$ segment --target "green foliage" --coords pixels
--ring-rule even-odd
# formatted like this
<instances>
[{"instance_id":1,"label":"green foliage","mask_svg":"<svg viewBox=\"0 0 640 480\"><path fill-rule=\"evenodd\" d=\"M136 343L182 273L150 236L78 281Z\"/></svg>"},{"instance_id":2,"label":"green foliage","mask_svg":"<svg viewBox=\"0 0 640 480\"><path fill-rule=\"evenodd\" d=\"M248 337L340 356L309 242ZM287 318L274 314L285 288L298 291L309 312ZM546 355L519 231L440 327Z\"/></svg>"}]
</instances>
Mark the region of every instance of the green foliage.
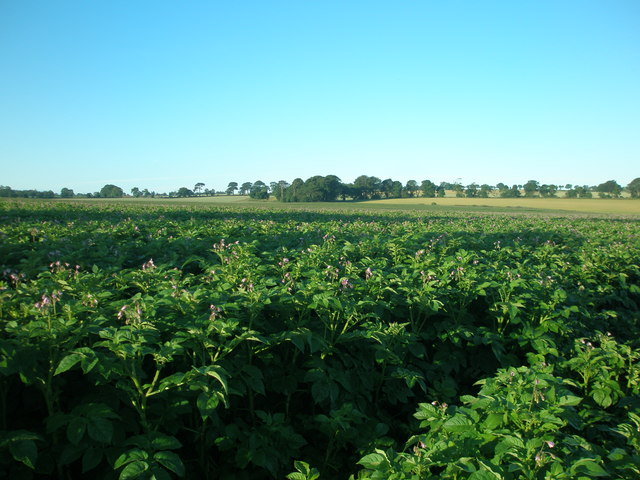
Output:
<instances>
[{"instance_id":1,"label":"green foliage","mask_svg":"<svg viewBox=\"0 0 640 480\"><path fill-rule=\"evenodd\" d=\"M614 180L610 180L597 186L596 189L602 196L611 196L615 198L619 197L622 191L622 187Z\"/></svg>"},{"instance_id":2,"label":"green foliage","mask_svg":"<svg viewBox=\"0 0 640 480\"><path fill-rule=\"evenodd\" d=\"M102 187L100 191L100 196L106 198L118 198L123 196L124 192L120 187L111 184L107 184Z\"/></svg>"},{"instance_id":3,"label":"green foliage","mask_svg":"<svg viewBox=\"0 0 640 480\"><path fill-rule=\"evenodd\" d=\"M521 196L521 193L517 185L513 185L510 189L506 187L500 190L500 197L505 198L517 198ZM533 194L530 195L533 196Z\"/></svg>"},{"instance_id":4,"label":"green foliage","mask_svg":"<svg viewBox=\"0 0 640 480\"><path fill-rule=\"evenodd\" d=\"M194 196L194 192L186 187L180 187L178 191L174 194L178 197L189 197Z\"/></svg>"},{"instance_id":5,"label":"green foliage","mask_svg":"<svg viewBox=\"0 0 640 480\"><path fill-rule=\"evenodd\" d=\"M535 180L530 180L523 185L523 189L525 193L525 197L532 197L536 195L539 192L540 188L539 182Z\"/></svg>"},{"instance_id":6,"label":"green foliage","mask_svg":"<svg viewBox=\"0 0 640 480\"><path fill-rule=\"evenodd\" d=\"M619 219L506 216L441 216L252 210L136 207L29 202L22 204L0 203L3 227L0 251L0 475L4 478L320 478L506 478L637 478L640 473L640 355L638 351L640 229L636 221Z\"/></svg>"},{"instance_id":7,"label":"green foliage","mask_svg":"<svg viewBox=\"0 0 640 480\"><path fill-rule=\"evenodd\" d=\"M269 191L267 186L261 181L259 180L252 184L250 188L249 194L250 198L255 199L267 200L269 197Z\"/></svg>"},{"instance_id":8,"label":"green foliage","mask_svg":"<svg viewBox=\"0 0 640 480\"><path fill-rule=\"evenodd\" d=\"M632 198L639 198L640 196L640 177L638 177L633 180L628 184L626 188Z\"/></svg>"},{"instance_id":9,"label":"green foliage","mask_svg":"<svg viewBox=\"0 0 640 480\"><path fill-rule=\"evenodd\" d=\"M428 180L424 180L421 185L422 195L424 197L428 197L432 198L436 196L437 191L437 187L432 181Z\"/></svg>"},{"instance_id":10,"label":"green foliage","mask_svg":"<svg viewBox=\"0 0 640 480\"><path fill-rule=\"evenodd\" d=\"M72 189L66 188L62 188L60 193L60 197L63 198L70 198L74 197L74 192Z\"/></svg>"}]
</instances>

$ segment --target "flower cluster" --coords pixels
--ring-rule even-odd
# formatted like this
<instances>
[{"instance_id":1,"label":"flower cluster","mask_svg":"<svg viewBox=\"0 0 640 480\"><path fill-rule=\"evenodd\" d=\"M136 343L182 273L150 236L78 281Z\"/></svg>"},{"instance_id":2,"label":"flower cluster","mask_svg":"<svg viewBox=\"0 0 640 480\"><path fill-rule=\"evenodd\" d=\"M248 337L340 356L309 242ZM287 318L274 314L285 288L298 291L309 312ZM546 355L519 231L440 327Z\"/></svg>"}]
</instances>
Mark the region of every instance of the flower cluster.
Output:
<instances>
[{"instance_id":1,"label":"flower cluster","mask_svg":"<svg viewBox=\"0 0 640 480\"><path fill-rule=\"evenodd\" d=\"M129 325L133 323L136 324L140 323L142 316L143 311L139 304L135 304L133 308L129 308L129 305L124 304L120 309L116 317L120 320L125 319L125 324Z\"/></svg>"},{"instance_id":2,"label":"flower cluster","mask_svg":"<svg viewBox=\"0 0 640 480\"><path fill-rule=\"evenodd\" d=\"M214 321L219 315L222 311L223 310L219 307L212 304L211 304L209 308L210 308L210 314L209 319L210 321Z\"/></svg>"},{"instance_id":3,"label":"flower cluster","mask_svg":"<svg viewBox=\"0 0 640 480\"><path fill-rule=\"evenodd\" d=\"M238 288L243 291L253 292L254 288L254 284L251 282L246 278L242 278Z\"/></svg>"},{"instance_id":4,"label":"flower cluster","mask_svg":"<svg viewBox=\"0 0 640 480\"><path fill-rule=\"evenodd\" d=\"M150 259L142 265L142 270L150 270L156 268L156 266L154 263L153 259Z\"/></svg>"},{"instance_id":5,"label":"flower cluster","mask_svg":"<svg viewBox=\"0 0 640 480\"><path fill-rule=\"evenodd\" d=\"M353 285L350 283L348 278L345 277L341 279L341 288L346 289L353 288Z\"/></svg>"},{"instance_id":6,"label":"flower cluster","mask_svg":"<svg viewBox=\"0 0 640 480\"><path fill-rule=\"evenodd\" d=\"M279 266L284 268L289 262L290 260L287 258L283 258L278 264Z\"/></svg>"}]
</instances>

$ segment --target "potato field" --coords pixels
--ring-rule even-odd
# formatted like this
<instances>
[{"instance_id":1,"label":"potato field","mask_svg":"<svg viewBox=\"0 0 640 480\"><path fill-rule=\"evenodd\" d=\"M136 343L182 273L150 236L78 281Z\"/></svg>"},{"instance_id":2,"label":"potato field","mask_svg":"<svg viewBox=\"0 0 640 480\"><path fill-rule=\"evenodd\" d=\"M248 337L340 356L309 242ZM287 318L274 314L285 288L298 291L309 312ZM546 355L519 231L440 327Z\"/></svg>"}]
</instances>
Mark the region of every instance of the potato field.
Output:
<instances>
[{"instance_id":1,"label":"potato field","mask_svg":"<svg viewBox=\"0 0 640 480\"><path fill-rule=\"evenodd\" d=\"M640 222L637 218L407 212L286 211L216 207L0 201L0 477L10 479L346 479L640 479Z\"/></svg>"}]
</instances>

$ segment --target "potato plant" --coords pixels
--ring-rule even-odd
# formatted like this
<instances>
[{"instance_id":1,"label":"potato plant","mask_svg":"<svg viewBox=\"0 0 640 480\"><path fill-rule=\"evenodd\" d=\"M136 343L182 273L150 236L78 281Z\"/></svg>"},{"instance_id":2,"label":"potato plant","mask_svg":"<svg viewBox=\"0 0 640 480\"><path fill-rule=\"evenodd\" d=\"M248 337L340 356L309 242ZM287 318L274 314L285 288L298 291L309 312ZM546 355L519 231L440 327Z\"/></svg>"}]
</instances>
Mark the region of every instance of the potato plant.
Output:
<instances>
[{"instance_id":1,"label":"potato plant","mask_svg":"<svg viewBox=\"0 0 640 480\"><path fill-rule=\"evenodd\" d=\"M191 479L436 478L466 479L637 478L640 474L640 356L638 352L640 225L635 219L553 216L378 214L85 204L0 202L0 476L7 478Z\"/></svg>"}]
</instances>

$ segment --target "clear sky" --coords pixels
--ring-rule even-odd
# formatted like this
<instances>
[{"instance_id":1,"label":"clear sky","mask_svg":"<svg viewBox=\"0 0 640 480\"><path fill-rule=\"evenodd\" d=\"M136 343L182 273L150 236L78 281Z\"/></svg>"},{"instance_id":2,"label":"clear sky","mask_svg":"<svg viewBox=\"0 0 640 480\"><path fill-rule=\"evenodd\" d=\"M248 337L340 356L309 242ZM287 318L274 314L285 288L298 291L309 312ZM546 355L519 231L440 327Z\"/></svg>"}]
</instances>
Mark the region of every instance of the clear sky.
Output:
<instances>
[{"instance_id":1,"label":"clear sky","mask_svg":"<svg viewBox=\"0 0 640 480\"><path fill-rule=\"evenodd\" d=\"M640 175L640 0L433 1L275 0L196 1L126 0L0 0L0 184L19 189L74 189L76 193L97 191L106 183L166 192L203 181L205 188L225 189L228 182L292 180L297 177L334 174L349 183L362 174L401 180L522 184L531 178L546 183L598 184L614 178L623 186Z\"/></svg>"}]
</instances>

